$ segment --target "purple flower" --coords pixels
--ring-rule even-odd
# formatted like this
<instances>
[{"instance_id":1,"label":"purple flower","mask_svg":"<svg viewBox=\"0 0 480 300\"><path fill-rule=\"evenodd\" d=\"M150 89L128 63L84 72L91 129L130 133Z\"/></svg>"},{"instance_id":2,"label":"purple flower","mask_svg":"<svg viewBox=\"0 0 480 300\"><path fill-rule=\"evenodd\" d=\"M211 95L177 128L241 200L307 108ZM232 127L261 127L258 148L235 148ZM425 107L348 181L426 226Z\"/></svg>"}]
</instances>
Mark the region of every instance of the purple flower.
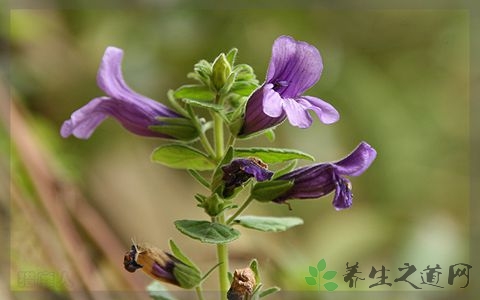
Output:
<instances>
[{"instance_id":1,"label":"purple flower","mask_svg":"<svg viewBox=\"0 0 480 300\"><path fill-rule=\"evenodd\" d=\"M181 116L162 104L137 93L130 89L124 81L121 69L121 64L123 56L123 50L113 47L108 47L105 52L100 65L97 76L97 84L104 91L107 96L95 98L72 114L70 119L64 122L61 128L61 133L62 137L67 137L73 134L76 138L88 139L100 123L109 116L114 118L118 121L128 130L137 135L156 137L171 138L172 136L150 129L150 126L161 125L164 123L156 119L160 117L173 118L178 118Z\"/></svg>"},{"instance_id":2,"label":"purple flower","mask_svg":"<svg viewBox=\"0 0 480 300\"><path fill-rule=\"evenodd\" d=\"M230 164L222 166L224 186L222 196L226 198L234 194L234 189L242 185L251 178L254 177L259 182L263 181L268 180L273 176L273 172L269 171L266 164L265 164L260 160L256 158L251 157L249 158L242 158L233 160Z\"/></svg>"},{"instance_id":3,"label":"purple flower","mask_svg":"<svg viewBox=\"0 0 480 300\"><path fill-rule=\"evenodd\" d=\"M277 178L277 180L293 180L293 186L283 194L272 201L279 203L283 203L289 199L308 199L321 197L335 191L335 195L333 201L333 205L337 211L348 208L352 205L352 187L350 181L343 176L357 176L363 173L369 167L376 157L376 153L375 149L365 142L361 142L357 148L346 157L338 162L317 164L297 169L291 172Z\"/></svg>"},{"instance_id":4,"label":"purple flower","mask_svg":"<svg viewBox=\"0 0 480 300\"><path fill-rule=\"evenodd\" d=\"M318 98L310 96L303 96L303 93L319 80L323 67L322 61L319 51L313 46L301 41L296 41L292 38L287 36L281 36L275 40L272 50L272 56L270 61L265 83L251 95L247 102L243 126L240 131L240 136L245 136L278 125L287 118L292 125L305 129L311 125L312 119L307 110L311 110L316 113L321 122L328 124L334 123L339 119L339 115L335 108L328 103Z\"/></svg>"}]
</instances>

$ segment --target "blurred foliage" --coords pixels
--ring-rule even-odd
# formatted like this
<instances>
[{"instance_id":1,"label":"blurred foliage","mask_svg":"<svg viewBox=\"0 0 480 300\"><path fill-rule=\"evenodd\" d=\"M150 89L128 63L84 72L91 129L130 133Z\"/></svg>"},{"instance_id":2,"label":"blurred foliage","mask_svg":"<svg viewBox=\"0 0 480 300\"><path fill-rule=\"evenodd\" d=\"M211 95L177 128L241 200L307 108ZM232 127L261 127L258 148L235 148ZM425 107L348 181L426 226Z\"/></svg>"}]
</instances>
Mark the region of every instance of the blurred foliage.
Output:
<instances>
[{"instance_id":1,"label":"blurred foliage","mask_svg":"<svg viewBox=\"0 0 480 300\"><path fill-rule=\"evenodd\" d=\"M280 35L289 35L314 45L320 50L324 63L322 79L305 94L317 96L333 104L342 116L338 123L326 126L317 121L306 131L284 124L277 131L275 146L297 148L313 155L320 161L333 161L345 156L363 139L376 148L379 156L367 173L353 180L354 204L348 211L337 212L330 206L331 196L318 200L292 202L293 211L282 205L258 204L248 212L302 217L306 224L283 233L268 234L242 230L242 238L231 245L232 267L243 267L253 256L258 258L267 285L277 285L288 291L316 291L304 282L309 266L324 257L331 268L340 271L337 280L341 281L346 262L359 262L365 278L372 266L384 265L392 271L391 280L401 275L396 270L406 262L417 265L414 282L420 283L419 272L429 265L440 264L445 271L442 280L446 283L448 265L468 261L469 189L469 51L468 12L459 10L385 10L355 11L311 9L165 9L105 10L13 10L11 14L10 55L12 94L41 148L48 153L59 181L73 183L123 243L126 251L131 237L166 248L168 238L173 237L205 270L215 262L214 248L183 239L171 223L180 218L201 218L201 211L195 207L193 194L201 189L187 175L149 163L150 151L160 142L131 135L111 120L104 123L88 141L61 139L58 133L61 124L76 109L102 93L96 86L95 77L102 53L109 44L125 50L124 73L128 84L138 92L165 103L167 90L188 82L186 75L201 58L211 60L219 53L236 46L239 50L238 61L252 66L261 80L265 75L273 40ZM45 263L36 233L21 207L14 207L11 217L12 253L12 288L24 290L36 288L31 286L19 287L18 272L56 268L50 263ZM20 195L41 218L51 218L39 204L25 169L29 168L15 150L12 154L12 179ZM102 268L105 261L88 232L80 232L80 236L99 271L95 273L104 279L106 288L121 290L121 257L115 257L119 265ZM245 141L244 145L272 145L267 139ZM58 235L52 233L49 244L59 252ZM411 286L394 283L392 290L411 290ZM215 278L205 284L207 290L216 287ZM369 278L356 289L368 290ZM339 290L349 290L341 284Z\"/></svg>"}]
</instances>

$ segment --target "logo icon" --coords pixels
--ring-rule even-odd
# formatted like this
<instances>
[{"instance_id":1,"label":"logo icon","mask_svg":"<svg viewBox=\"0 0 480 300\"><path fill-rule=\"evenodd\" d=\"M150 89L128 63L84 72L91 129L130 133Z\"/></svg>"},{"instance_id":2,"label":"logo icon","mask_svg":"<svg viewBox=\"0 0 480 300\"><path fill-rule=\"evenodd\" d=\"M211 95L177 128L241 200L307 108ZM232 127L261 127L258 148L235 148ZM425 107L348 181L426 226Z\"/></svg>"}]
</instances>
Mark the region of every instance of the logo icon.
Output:
<instances>
[{"instance_id":1,"label":"logo icon","mask_svg":"<svg viewBox=\"0 0 480 300\"><path fill-rule=\"evenodd\" d=\"M325 271L322 276L322 272L326 269L326 262L323 258L318 262L316 267L312 266L309 266L309 272L311 276L306 276L305 279L306 283L311 286L318 285L319 292L323 288L328 291L333 291L338 288L338 284L329 280L332 280L336 275L338 271L329 270ZM324 281L328 281L325 284Z\"/></svg>"}]
</instances>

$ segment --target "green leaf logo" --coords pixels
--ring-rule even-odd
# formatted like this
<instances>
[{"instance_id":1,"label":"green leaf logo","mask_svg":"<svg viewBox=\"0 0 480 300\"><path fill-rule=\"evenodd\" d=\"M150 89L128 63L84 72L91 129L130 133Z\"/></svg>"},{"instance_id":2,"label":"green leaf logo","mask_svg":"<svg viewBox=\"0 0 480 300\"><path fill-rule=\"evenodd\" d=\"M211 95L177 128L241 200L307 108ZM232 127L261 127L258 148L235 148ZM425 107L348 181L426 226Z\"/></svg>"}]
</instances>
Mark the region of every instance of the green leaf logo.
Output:
<instances>
[{"instance_id":1,"label":"green leaf logo","mask_svg":"<svg viewBox=\"0 0 480 300\"><path fill-rule=\"evenodd\" d=\"M325 271L322 276L322 273L326 268L327 265L325 260L323 258L318 262L316 267L312 266L309 266L309 274L312 276L305 276L305 280L307 284L312 286L317 285L320 292L322 285L325 290L329 291L333 291L338 288L338 284L328 280L332 280L337 274L337 271L329 270ZM323 284L323 280L329 281Z\"/></svg>"}]
</instances>

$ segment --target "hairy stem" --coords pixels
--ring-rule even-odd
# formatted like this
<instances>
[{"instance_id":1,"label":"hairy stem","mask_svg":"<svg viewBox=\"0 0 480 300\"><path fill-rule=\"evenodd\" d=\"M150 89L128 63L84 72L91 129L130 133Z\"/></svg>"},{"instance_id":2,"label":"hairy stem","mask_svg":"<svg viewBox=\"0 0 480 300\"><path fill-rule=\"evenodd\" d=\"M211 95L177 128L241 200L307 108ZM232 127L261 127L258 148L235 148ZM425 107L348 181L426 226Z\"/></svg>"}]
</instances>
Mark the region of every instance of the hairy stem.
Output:
<instances>
[{"instance_id":1,"label":"hairy stem","mask_svg":"<svg viewBox=\"0 0 480 300\"><path fill-rule=\"evenodd\" d=\"M219 265L219 273L220 295L220 299L225 299L228 290L230 285L228 278L229 263L228 250L228 244L217 244L217 257ZM223 224L225 223L224 213L221 213L217 218L218 223Z\"/></svg>"},{"instance_id":2,"label":"hairy stem","mask_svg":"<svg viewBox=\"0 0 480 300\"><path fill-rule=\"evenodd\" d=\"M234 222L235 218L239 216L249 205L253 200L253 197L249 196L238 210L226 221L226 225L228 226L232 224Z\"/></svg>"},{"instance_id":3,"label":"hairy stem","mask_svg":"<svg viewBox=\"0 0 480 300\"><path fill-rule=\"evenodd\" d=\"M187 106L187 110L190 117L193 121L195 128L196 128L199 135L200 141L204 149L209 155L210 156L215 158L216 154L203 130L201 125L192 107L188 105Z\"/></svg>"},{"instance_id":4,"label":"hairy stem","mask_svg":"<svg viewBox=\"0 0 480 300\"><path fill-rule=\"evenodd\" d=\"M201 285L197 285L199 286L195 287L196 292L198 300L204 300L203 293Z\"/></svg>"}]
</instances>

